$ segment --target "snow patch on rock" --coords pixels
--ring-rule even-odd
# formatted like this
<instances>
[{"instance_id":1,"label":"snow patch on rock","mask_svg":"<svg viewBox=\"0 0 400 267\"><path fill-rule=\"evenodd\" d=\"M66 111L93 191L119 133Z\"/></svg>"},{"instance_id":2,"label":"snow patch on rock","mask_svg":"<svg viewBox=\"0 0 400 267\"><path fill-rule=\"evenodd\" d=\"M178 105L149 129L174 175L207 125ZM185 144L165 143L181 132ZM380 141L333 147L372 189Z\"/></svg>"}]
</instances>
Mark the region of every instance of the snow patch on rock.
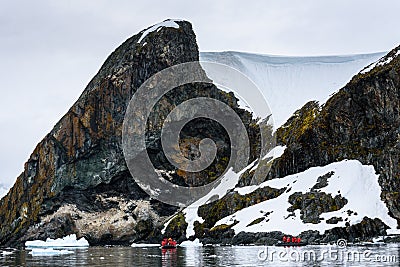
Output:
<instances>
[{"instance_id":1,"label":"snow patch on rock","mask_svg":"<svg viewBox=\"0 0 400 267\"><path fill-rule=\"evenodd\" d=\"M144 31L141 36L137 42L137 43L141 43L144 38L149 34L152 32L157 31L159 31L162 27L179 28L179 25L175 22L180 20L166 20L162 22L154 25Z\"/></svg>"},{"instance_id":2,"label":"snow patch on rock","mask_svg":"<svg viewBox=\"0 0 400 267\"><path fill-rule=\"evenodd\" d=\"M360 73L363 74L370 72L373 69L378 66L383 66L388 64L395 58L400 55L400 50L399 50L392 56L387 55L381 58L377 61L371 64L362 70Z\"/></svg>"},{"instance_id":3,"label":"snow patch on rock","mask_svg":"<svg viewBox=\"0 0 400 267\"><path fill-rule=\"evenodd\" d=\"M373 166L362 165L358 160L345 160L322 167L313 167L303 172L287 176L283 178L278 178L266 181L259 186L236 189L241 194L250 193L256 189L268 186L274 188L288 188L285 192L276 198L265 201L243 209L218 221L215 225L232 224L236 221L239 222L231 228L237 233L242 231L249 232L262 232L281 231L287 234L297 235L306 230L316 230L322 233L326 230L336 227L344 227L347 221L350 225L358 223L366 216L370 218L378 218L391 228L388 232L393 233L397 232L397 221L389 216L387 207L380 197L381 191L378 181L378 176L375 171ZM335 173L329 179L328 185L318 190L334 196L339 194L349 201L339 210L321 214L322 221L318 224L308 223L304 223L300 218L300 210L295 210L294 216L289 216L290 212L286 210L292 205L288 201L290 195L295 192L308 193L317 182L318 177L333 171ZM267 212L269 212L265 219L259 223L248 226L250 223ZM341 217L343 220L334 225L325 222L334 217ZM368 199L368 205L364 202Z\"/></svg>"}]
</instances>

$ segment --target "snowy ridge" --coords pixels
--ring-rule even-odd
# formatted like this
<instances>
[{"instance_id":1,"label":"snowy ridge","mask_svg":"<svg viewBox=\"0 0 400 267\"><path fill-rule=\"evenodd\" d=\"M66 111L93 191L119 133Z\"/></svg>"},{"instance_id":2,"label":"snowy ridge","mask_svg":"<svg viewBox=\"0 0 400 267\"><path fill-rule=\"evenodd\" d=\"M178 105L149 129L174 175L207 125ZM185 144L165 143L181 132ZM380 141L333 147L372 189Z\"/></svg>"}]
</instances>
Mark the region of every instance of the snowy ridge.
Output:
<instances>
[{"instance_id":1,"label":"snowy ridge","mask_svg":"<svg viewBox=\"0 0 400 267\"><path fill-rule=\"evenodd\" d=\"M364 54L360 55L338 56L304 57L295 57L263 55L237 52L202 52L200 55L200 60L205 61L221 63L237 69L251 79L263 93L269 105L272 112L275 129L283 125L292 114L310 100L316 100L323 104L334 93L345 85L352 77L365 67L382 57L385 53ZM251 92L247 95L238 96L245 100L252 97ZM263 118L266 114L255 114Z\"/></svg>"},{"instance_id":2,"label":"snowy ridge","mask_svg":"<svg viewBox=\"0 0 400 267\"><path fill-rule=\"evenodd\" d=\"M400 50L398 50L393 56L387 55L381 58L377 61L371 64L362 70L360 73L363 74L370 72L373 69L378 66L383 66L390 63L393 59L400 55Z\"/></svg>"},{"instance_id":3,"label":"snowy ridge","mask_svg":"<svg viewBox=\"0 0 400 267\"><path fill-rule=\"evenodd\" d=\"M226 224L228 225L233 224L235 220L239 222L231 228L237 233L241 231L250 232L260 232L281 231L287 234L297 235L306 230L316 230L322 233L326 230L336 227L344 227L347 221L350 225L358 223L366 216L370 218L379 218L391 228L387 233L396 233L400 231L396 230L397 224L396 220L388 215L388 210L385 204L380 197L381 189L378 183L378 179L373 166L362 165L358 160L345 160L344 161L333 163L323 167L313 167L303 172L287 176L283 178L278 178L264 182L258 187L253 187L237 189L240 194L246 194L251 192L258 188L268 186L274 188L287 188L285 192L276 198L268 200L241 210L218 221L216 225ZM296 192L300 192L304 193L309 192L317 182L318 177L333 171L335 173L328 180L328 185L318 190L333 196L340 195L349 201L339 210L320 214L322 220L319 224L305 223L300 219L300 210L295 210L294 216L289 216L290 212L286 210L292 205L288 201L290 195ZM341 217L344 221L340 221L336 224L329 224L325 221L333 217ZM249 226L248 225L257 218L265 218L259 223ZM368 205L365 205L365 198L368 197ZM348 213L349 209L352 213Z\"/></svg>"},{"instance_id":4,"label":"snowy ridge","mask_svg":"<svg viewBox=\"0 0 400 267\"><path fill-rule=\"evenodd\" d=\"M179 25L175 22L180 20L171 20L169 19L154 25L144 31L141 36L137 42L137 43L141 43L144 38L150 33L155 31L159 31L161 27L179 28ZM143 45L145 45L144 43Z\"/></svg>"}]
</instances>

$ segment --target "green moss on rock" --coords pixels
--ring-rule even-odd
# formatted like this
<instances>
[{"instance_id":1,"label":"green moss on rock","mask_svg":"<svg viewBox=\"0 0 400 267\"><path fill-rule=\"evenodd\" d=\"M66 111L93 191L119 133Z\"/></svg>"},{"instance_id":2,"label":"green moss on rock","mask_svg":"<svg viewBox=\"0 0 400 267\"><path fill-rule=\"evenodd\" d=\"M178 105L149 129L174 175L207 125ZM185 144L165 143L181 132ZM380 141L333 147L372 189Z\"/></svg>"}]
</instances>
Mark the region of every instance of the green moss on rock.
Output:
<instances>
[{"instance_id":1,"label":"green moss on rock","mask_svg":"<svg viewBox=\"0 0 400 267\"><path fill-rule=\"evenodd\" d=\"M186 238L186 230L188 225L182 212L178 212L170 222L166 228L165 232L165 236L173 237L177 240L182 240Z\"/></svg>"},{"instance_id":2,"label":"green moss on rock","mask_svg":"<svg viewBox=\"0 0 400 267\"><path fill-rule=\"evenodd\" d=\"M250 226L261 223L263 221L267 218L264 217L259 217L261 218L258 218L254 220L247 225L247 227Z\"/></svg>"},{"instance_id":3,"label":"green moss on rock","mask_svg":"<svg viewBox=\"0 0 400 267\"><path fill-rule=\"evenodd\" d=\"M287 188L277 189L273 188L266 186L268 187L259 188L249 194L241 195L239 193L235 192L228 193L227 195L220 199L211 203L203 205L199 207L198 213L204 220L204 228L212 228L218 220L219 220L242 209L267 200L275 198L282 194Z\"/></svg>"}]
</instances>

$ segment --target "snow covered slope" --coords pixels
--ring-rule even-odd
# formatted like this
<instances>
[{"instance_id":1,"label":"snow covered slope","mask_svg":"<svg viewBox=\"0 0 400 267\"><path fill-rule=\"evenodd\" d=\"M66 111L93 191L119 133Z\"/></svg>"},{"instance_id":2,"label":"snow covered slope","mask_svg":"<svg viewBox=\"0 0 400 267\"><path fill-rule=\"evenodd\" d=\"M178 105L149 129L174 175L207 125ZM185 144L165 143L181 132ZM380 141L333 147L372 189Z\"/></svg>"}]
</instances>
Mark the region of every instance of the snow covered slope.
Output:
<instances>
[{"instance_id":1,"label":"snow covered slope","mask_svg":"<svg viewBox=\"0 0 400 267\"><path fill-rule=\"evenodd\" d=\"M348 223L352 225L360 223L364 216L381 219L391 229L387 229L389 234L400 234L396 220L388 215L388 209L380 197L381 189L378 182L378 178L373 166L362 165L358 160L344 160L321 167L313 167L303 172L267 181L258 186L241 187L233 189L242 195L248 194L259 188L268 186L275 189L286 188L285 192L275 198L267 200L240 210L218 221L215 225L231 225L237 235L240 231L249 232L264 232L281 231L287 234L297 235L306 230L316 230L321 233L334 227L343 227ZM335 211L325 212L320 215L321 223L305 223L300 217L300 210L296 209L293 213L287 210L290 206L289 197L296 192L306 194L312 192L319 192L327 194L333 197L338 196L345 198L347 202L344 206ZM194 225L196 221L203 223L203 219L198 214L198 208L216 195L220 197L235 186L241 174L253 165L249 165L246 169L237 174L231 171L227 173L219 186L215 188L208 194L183 210L187 224L186 236L189 237L195 234ZM320 177L331 172L326 184L315 189ZM335 218L341 218L336 224L330 224L329 220ZM262 219L257 223L251 224L255 219ZM366 197L368 198L368 205L364 205Z\"/></svg>"},{"instance_id":2,"label":"snow covered slope","mask_svg":"<svg viewBox=\"0 0 400 267\"><path fill-rule=\"evenodd\" d=\"M385 204L380 197L381 191L375 171L373 166L362 165L358 160L345 160L340 162L336 162L323 167L317 167L311 168L303 172L288 176L281 179L275 179L264 182L258 188L269 186L273 188L286 188L285 192L276 198L262 202L239 211L218 221L215 225L226 224L233 224L235 220L240 221L233 228L237 234L241 231L250 232L258 232L281 231L294 235L297 235L306 230L318 230L321 234L326 230L336 227L345 227L346 223L352 224L360 223L365 216L372 218L379 218L390 227L389 233L397 233L397 221L388 215L389 211ZM335 196L343 196L348 202L343 207L336 211L327 212L320 215L322 220L319 224L305 223L300 219L300 210L296 209L293 214L287 210L291 205L289 202L289 196L296 192L307 193L312 192L312 189L317 183L318 178L328 173L334 174L329 178L326 185L316 191L321 192ZM235 189L242 195L247 194L255 190L253 187ZM342 218L337 224L330 224L326 222L333 218ZM253 225L248 225L254 220L262 217L262 221ZM365 205L365 199L366 193L368 198L368 205Z\"/></svg>"},{"instance_id":3,"label":"snow covered slope","mask_svg":"<svg viewBox=\"0 0 400 267\"><path fill-rule=\"evenodd\" d=\"M286 122L286 121L295 111L303 106L307 102L311 100L316 100L323 104L329 97L332 94L345 85L351 78L351 77L370 64L382 57L386 53L380 53L344 56L300 57L272 56L237 52L201 52L200 59L204 61L216 62L230 66L240 71L250 78L258 87L263 93L273 113L274 125L277 128ZM251 92L249 95L239 96L245 100L252 97Z\"/></svg>"}]
</instances>

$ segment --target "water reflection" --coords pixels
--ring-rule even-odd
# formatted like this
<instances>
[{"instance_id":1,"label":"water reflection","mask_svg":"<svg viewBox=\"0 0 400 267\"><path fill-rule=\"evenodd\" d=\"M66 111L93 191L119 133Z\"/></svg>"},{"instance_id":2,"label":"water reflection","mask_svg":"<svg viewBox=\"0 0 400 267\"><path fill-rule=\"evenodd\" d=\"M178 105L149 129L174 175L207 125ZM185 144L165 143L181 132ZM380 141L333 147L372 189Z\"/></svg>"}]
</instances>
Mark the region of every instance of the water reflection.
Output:
<instances>
[{"instance_id":1,"label":"water reflection","mask_svg":"<svg viewBox=\"0 0 400 267\"><path fill-rule=\"evenodd\" d=\"M162 267L169 267L178 266L178 254L177 249L161 249L162 259L161 258Z\"/></svg>"},{"instance_id":2,"label":"water reflection","mask_svg":"<svg viewBox=\"0 0 400 267\"><path fill-rule=\"evenodd\" d=\"M327 257L320 261L321 257L310 260L291 260L283 257L279 257L279 253L295 256L313 250L317 257L330 247L326 246L311 246L292 248L275 247L253 246L216 246L194 247L171 249L161 249L157 247L149 247L145 248L141 247L92 247L85 249L74 250L74 254L48 257L44 256L34 257L24 250L0 249L0 266L8 266L12 267L19 266L66 266L70 267L79 266L108 266L163 267L194 266L249 266L253 267L260 266L375 266L399 266L400 254L400 249L398 244L364 245L352 246L346 247L346 251L350 253L350 257L354 257L354 251L358 255L369 255L369 259L361 258L356 258L352 260L332 260ZM267 249L268 257L259 252ZM380 259L376 258L378 255Z\"/></svg>"},{"instance_id":3,"label":"water reflection","mask_svg":"<svg viewBox=\"0 0 400 267\"><path fill-rule=\"evenodd\" d=\"M184 262L184 266L205 266L204 263L203 254L204 256L204 251L203 247L199 247L195 246L197 247L187 247L183 248Z\"/></svg>"}]
</instances>

